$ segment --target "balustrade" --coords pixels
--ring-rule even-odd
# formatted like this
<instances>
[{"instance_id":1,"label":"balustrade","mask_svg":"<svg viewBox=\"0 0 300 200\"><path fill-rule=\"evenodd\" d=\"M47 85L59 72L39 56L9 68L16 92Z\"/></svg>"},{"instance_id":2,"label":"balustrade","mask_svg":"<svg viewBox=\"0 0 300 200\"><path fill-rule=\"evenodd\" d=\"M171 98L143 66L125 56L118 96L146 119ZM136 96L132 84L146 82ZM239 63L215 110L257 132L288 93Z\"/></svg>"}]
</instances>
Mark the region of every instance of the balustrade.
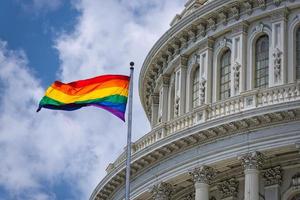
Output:
<instances>
[{"instance_id":1,"label":"balustrade","mask_svg":"<svg viewBox=\"0 0 300 200\"><path fill-rule=\"evenodd\" d=\"M187 128L189 128L201 123L212 120L222 117L235 114L246 110L258 108L271 105L276 104L284 103L300 99L300 83L296 83L294 84L289 84L281 86L269 88L264 90L256 90L248 92L241 93L241 95L230 98L224 101L220 101L209 105L205 105L197 108L190 112L177 117L171 121L158 124L154 129L134 143L132 147L132 153L134 154L140 151L162 139ZM123 152L115 162L114 166L120 165L126 158L125 152Z\"/></svg>"}]
</instances>

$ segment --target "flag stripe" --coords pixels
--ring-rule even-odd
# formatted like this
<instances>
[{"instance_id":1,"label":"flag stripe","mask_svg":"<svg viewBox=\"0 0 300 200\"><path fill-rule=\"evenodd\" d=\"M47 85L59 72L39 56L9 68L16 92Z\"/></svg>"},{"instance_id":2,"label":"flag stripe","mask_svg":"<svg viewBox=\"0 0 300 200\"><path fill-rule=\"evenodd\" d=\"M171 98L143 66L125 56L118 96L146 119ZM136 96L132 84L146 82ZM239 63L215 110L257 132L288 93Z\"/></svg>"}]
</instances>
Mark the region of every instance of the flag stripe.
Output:
<instances>
[{"instance_id":1,"label":"flag stripe","mask_svg":"<svg viewBox=\"0 0 300 200\"><path fill-rule=\"evenodd\" d=\"M128 76L120 75L102 75L104 76L100 76L84 80L80 80L69 83L67 84L69 85L76 88L84 87L88 85L94 84L101 83L105 82L109 80L125 80L129 81L129 77Z\"/></svg>"},{"instance_id":2,"label":"flag stripe","mask_svg":"<svg viewBox=\"0 0 300 200\"><path fill-rule=\"evenodd\" d=\"M112 103L108 102L100 102L98 103L81 103L79 104L75 103L58 105L50 104L44 104L43 107L45 108L57 110L62 110L71 111L79 109L83 107L90 106L94 106L102 108L111 112L114 114L118 113L117 114L117 115L119 118L121 113L124 115L124 109L126 109L126 103L118 104L113 105ZM124 120L124 116L123 117Z\"/></svg>"},{"instance_id":3,"label":"flag stripe","mask_svg":"<svg viewBox=\"0 0 300 200\"><path fill-rule=\"evenodd\" d=\"M102 89L102 88L117 87L127 88L128 86L128 80L108 80L108 81L98 84L96 83L82 87L74 87L68 84L63 83L56 81L53 85L52 83L51 87L64 93L70 95L81 95L86 94L95 90Z\"/></svg>"},{"instance_id":4,"label":"flag stripe","mask_svg":"<svg viewBox=\"0 0 300 200\"><path fill-rule=\"evenodd\" d=\"M116 87L105 88L93 91L90 92L83 95L69 95L62 92L51 87L50 86L46 92L46 96L66 104L70 103L74 103L76 101L83 101L93 99L103 98L107 96L115 95L128 96L128 88Z\"/></svg>"},{"instance_id":5,"label":"flag stripe","mask_svg":"<svg viewBox=\"0 0 300 200\"><path fill-rule=\"evenodd\" d=\"M96 102L108 102L116 104L126 103L127 101L127 97L119 95L114 95L110 96L102 98L92 99L84 101L77 101L73 103L75 104L90 104ZM57 106L65 105L65 103L60 102L56 100L46 96L44 96L41 101L40 104L46 105L47 104L51 104Z\"/></svg>"}]
</instances>

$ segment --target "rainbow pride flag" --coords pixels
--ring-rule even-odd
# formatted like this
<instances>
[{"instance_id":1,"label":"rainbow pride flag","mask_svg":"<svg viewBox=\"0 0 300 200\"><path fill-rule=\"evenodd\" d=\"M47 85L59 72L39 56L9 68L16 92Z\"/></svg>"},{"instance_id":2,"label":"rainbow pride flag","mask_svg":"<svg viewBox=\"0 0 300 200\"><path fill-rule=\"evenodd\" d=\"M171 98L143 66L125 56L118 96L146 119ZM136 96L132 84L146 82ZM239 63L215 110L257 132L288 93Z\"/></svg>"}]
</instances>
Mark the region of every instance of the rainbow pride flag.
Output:
<instances>
[{"instance_id":1,"label":"rainbow pride flag","mask_svg":"<svg viewBox=\"0 0 300 200\"><path fill-rule=\"evenodd\" d=\"M125 113L128 95L130 77L122 75L105 75L83 80L76 81L69 83L63 83L59 81L55 81L47 90L44 97L40 101L37 111L38 112L43 108L59 110L63 110L70 111L74 110L79 109L86 106L94 106L102 108L110 112L124 121L126 121L124 117Z\"/></svg>"}]
</instances>

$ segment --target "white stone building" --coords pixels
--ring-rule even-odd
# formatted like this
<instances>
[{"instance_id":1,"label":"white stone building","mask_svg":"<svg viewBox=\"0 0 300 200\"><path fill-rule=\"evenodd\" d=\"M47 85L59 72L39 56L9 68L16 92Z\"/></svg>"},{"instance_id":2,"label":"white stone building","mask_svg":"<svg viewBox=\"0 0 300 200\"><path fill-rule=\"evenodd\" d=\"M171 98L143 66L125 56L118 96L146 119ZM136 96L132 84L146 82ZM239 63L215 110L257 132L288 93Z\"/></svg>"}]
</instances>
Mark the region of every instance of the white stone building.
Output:
<instances>
[{"instance_id":1,"label":"white stone building","mask_svg":"<svg viewBox=\"0 0 300 200\"><path fill-rule=\"evenodd\" d=\"M171 27L157 42L149 53L142 67L139 82L139 92L142 103L152 127L151 131L132 144L132 160L131 199L136 200L186 200L191 199L202 200L241 199L250 200L300 200L300 0L188 0L182 13L177 15L171 23ZM107 175L99 184L91 196L90 200L124 200L125 190L125 151L116 161L107 168Z\"/></svg>"}]
</instances>

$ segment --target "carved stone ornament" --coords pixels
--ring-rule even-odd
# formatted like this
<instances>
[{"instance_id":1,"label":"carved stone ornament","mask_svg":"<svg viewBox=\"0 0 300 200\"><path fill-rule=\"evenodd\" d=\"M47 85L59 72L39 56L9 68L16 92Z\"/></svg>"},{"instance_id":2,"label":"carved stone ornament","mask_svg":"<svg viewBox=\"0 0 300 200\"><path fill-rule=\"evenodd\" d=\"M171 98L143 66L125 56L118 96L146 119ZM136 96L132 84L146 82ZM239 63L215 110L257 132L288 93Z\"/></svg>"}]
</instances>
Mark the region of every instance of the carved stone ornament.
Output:
<instances>
[{"instance_id":1,"label":"carved stone ornament","mask_svg":"<svg viewBox=\"0 0 300 200\"><path fill-rule=\"evenodd\" d=\"M281 4L282 0L273 0L274 3L277 7Z\"/></svg>"},{"instance_id":2,"label":"carved stone ornament","mask_svg":"<svg viewBox=\"0 0 300 200\"><path fill-rule=\"evenodd\" d=\"M217 27L216 24L216 19L215 19L211 17L211 18L208 19L208 26L211 30L215 31Z\"/></svg>"},{"instance_id":3,"label":"carved stone ornament","mask_svg":"<svg viewBox=\"0 0 300 200\"><path fill-rule=\"evenodd\" d=\"M187 36L184 35L179 38L179 39L181 43L181 48L186 48L188 45L187 40L188 42Z\"/></svg>"},{"instance_id":4,"label":"carved stone ornament","mask_svg":"<svg viewBox=\"0 0 300 200\"><path fill-rule=\"evenodd\" d=\"M282 59L281 57L282 53L277 47L274 51L273 55L274 59L274 73L276 82L280 80L281 71Z\"/></svg>"},{"instance_id":5,"label":"carved stone ornament","mask_svg":"<svg viewBox=\"0 0 300 200\"><path fill-rule=\"evenodd\" d=\"M238 7L237 6L233 6L231 9L231 11L235 20L239 20L240 16L240 12Z\"/></svg>"},{"instance_id":6,"label":"carved stone ornament","mask_svg":"<svg viewBox=\"0 0 300 200\"><path fill-rule=\"evenodd\" d=\"M152 104L159 104L159 95L156 93L155 93L151 95Z\"/></svg>"},{"instance_id":7,"label":"carved stone ornament","mask_svg":"<svg viewBox=\"0 0 300 200\"><path fill-rule=\"evenodd\" d=\"M265 160L265 156L261 153L257 151L251 153L247 153L239 157L239 161L240 159L242 163L242 166L246 169L260 169L263 165Z\"/></svg>"},{"instance_id":8,"label":"carved stone ornament","mask_svg":"<svg viewBox=\"0 0 300 200\"><path fill-rule=\"evenodd\" d=\"M200 59L200 55L196 54L194 54L191 59L191 64L192 66L197 65L199 65Z\"/></svg>"},{"instance_id":9,"label":"carved stone ornament","mask_svg":"<svg viewBox=\"0 0 300 200\"><path fill-rule=\"evenodd\" d=\"M194 200L195 198L195 194L193 193L194 194L190 194L184 197L184 200Z\"/></svg>"},{"instance_id":10,"label":"carved stone ornament","mask_svg":"<svg viewBox=\"0 0 300 200\"><path fill-rule=\"evenodd\" d=\"M202 105L205 101L205 92L206 84L206 80L202 77L200 81L199 93L199 97L200 105Z\"/></svg>"},{"instance_id":11,"label":"carved stone ornament","mask_svg":"<svg viewBox=\"0 0 300 200\"><path fill-rule=\"evenodd\" d=\"M225 11L220 11L218 15L219 15L220 20L223 24L224 25L228 24L227 23L227 13L223 12Z\"/></svg>"},{"instance_id":12,"label":"carved stone ornament","mask_svg":"<svg viewBox=\"0 0 300 200\"><path fill-rule=\"evenodd\" d=\"M206 29L204 24L200 23L197 27L198 28L198 32L200 36L205 37L206 33Z\"/></svg>"},{"instance_id":13,"label":"carved stone ornament","mask_svg":"<svg viewBox=\"0 0 300 200\"><path fill-rule=\"evenodd\" d=\"M171 198L171 196L174 190L173 189L172 185L168 183L162 182L160 183L159 184L154 186L151 190L152 196L154 200L170 200Z\"/></svg>"},{"instance_id":14,"label":"carved stone ornament","mask_svg":"<svg viewBox=\"0 0 300 200\"><path fill-rule=\"evenodd\" d=\"M179 114L179 109L180 101L180 97L177 96L175 99L174 111L174 115L177 117Z\"/></svg>"},{"instance_id":15,"label":"carved stone ornament","mask_svg":"<svg viewBox=\"0 0 300 200\"><path fill-rule=\"evenodd\" d=\"M159 62L156 64L155 65L158 70L158 73L161 74L163 69L162 65L163 64ZM156 75L155 80L157 77Z\"/></svg>"},{"instance_id":16,"label":"carved stone ornament","mask_svg":"<svg viewBox=\"0 0 300 200\"><path fill-rule=\"evenodd\" d=\"M228 39L226 38L222 38L224 39L220 41L219 44L220 48L223 48L227 46Z\"/></svg>"},{"instance_id":17,"label":"carved stone ornament","mask_svg":"<svg viewBox=\"0 0 300 200\"><path fill-rule=\"evenodd\" d=\"M263 32L264 26L266 26L262 23L259 23L255 28L256 31L259 32Z\"/></svg>"},{"instance_id":18,"label":"carved stone ornament","mask_svg":"<svg viewBox=\"0 0 300 200\"><path fill-rule=\"evenodd\" d=\"M282 182L282 170L280 166L276 166L278 167L269 168L263 173L263 177L265 181L265 185L268 186L278 184L279 186Z\"/></svg>"},{"instance_id":19,"label":"carved stone ornament","mask_svg":"<svg viewBox=\"0 0 300 200\"><path fill-rule=\"evenodd\" d=\"M250 0L245 0L243 4L245 8L247 14L250 15L252 14L253 10L252 2L248 1Z\"/></svg>"},{"instance_id":20,"label":"carved stone ornament","mask_svg":"<svg viewBox=\"0 0 300 200\"><path fill-rule=\"evenodd\" d=\"M238 191L239 182L234 178L233 178L226 180L218 184L218 189L220 192L222 196L222 198L233 197L237 197Z\"/></svg>"},{"instance_id":21,"label":"carved stone ornament","mask_svg":"<svg viewBox=\"0 0 300 200\"><path fill-rule=\"evenodd\" d=\"M263 9L267 8L266 7L266 0L257 0L258 6Z\"/></svg>"},{"instance_id":22,"label":"carved stone ornament","mask_svg":"<svg viewBox=\"0 0 300 200\"><path fill-rule=\"evenodd\" d=\"M165 75L163 75L162 78L162 82L164 86L169 86L170 82L170 77Z\"/></svg>"},{"instance_id":23,"label":"carved stone ornament","mask_svg":"<svg viewBox=\"0 0 300 200\"><path fill-rule=\"evenodd\" d=\"M167 63L170 63L172 61L173 57L173 53L171 51L167 50L166 52L167 56L168 54Z\"/></svg>"},{"instance_id":24,"label":"carved stone ornament","mask_svg":"<svg viewBox=\"0 0 300 200\"><path fill-rule=\"evenodd\" d=\"M195 29L192 29L188 31L188 36L189 34L190 41L195 42L196 40L196 33Z\"/></svg>"},{"instance_id":25,"label":"carved stone ornament","mask_svg":"<svg viewBox=\"0 0 300 200\"><path fill-rule=\"evenodd\" d=\"M95 200L102 200L104 199L98 196L96 196Z\"/></svg>"},{"instance_id":26,"label":"carved stone ornament","mask_svg":"<svg viewBox=\"0 0 300 200\"><path fill-rule=\"evenodd\" d=\"M241 65L237 62L236 61L233 67L234 84L235 93L236 92L240 89L239 88L240 72Z\"/></svg>"},{"instance_id":27,"label":"carved stone ornament","mask_svg":"<svg viewBox=\"0 0 300 200\"><path fill-rule=\"evenodd\" d=\"M215 178L216 174L215 170L211 167L207 166L201 166L201 167L194 169L192 173L191 171L190 174L193 178L194 182L210 184L213 179Z\"/></svg>"},{"instance_id":28,"label":"carved stone ornament","mask_svg":"<svg viewBox=\"0 0 300 200\"><path fill-rule=\"evenodd\" d=\"M174 49L174 55L178 55L180 52L180 44L178 42L174 42L172 45L172 46Z\"/></svg>"}]
</instances>

